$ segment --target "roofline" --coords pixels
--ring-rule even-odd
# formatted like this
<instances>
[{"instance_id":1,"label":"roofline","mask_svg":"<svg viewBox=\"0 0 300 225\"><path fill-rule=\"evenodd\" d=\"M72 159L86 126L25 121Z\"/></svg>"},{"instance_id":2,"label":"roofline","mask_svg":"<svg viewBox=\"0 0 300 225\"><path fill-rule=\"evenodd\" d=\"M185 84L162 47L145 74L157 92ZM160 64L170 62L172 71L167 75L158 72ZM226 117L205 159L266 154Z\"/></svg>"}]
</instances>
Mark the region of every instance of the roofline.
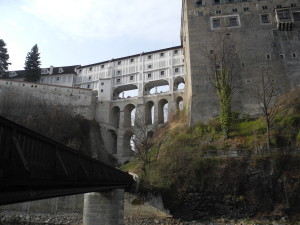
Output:
<instances>
[{"instance_id":1,"label":"roofline","mask_svg":"<svg viewBox=\"0 0 300 225\"><path fill-rule=\"evenodd\" d=\"M10 79L6 79L0 78L0 81L14 82L19 83L23 83L36 85L45 86L51 86L61 88L67 88L79 90L93 91L97 91L96 90L85 88L73 87L67 86L55 85L51 84L37 83L25 81L19 81Z\"/></svg>"},{"instance_id":2,"label":"roofline","mask_svg":"<svg viewBox=\"0 0 300 225\"><path fill-rule=\"evenodd\" d=\"M182 48L182 45L178 45L178 46L171 47L163 49L156 50L147 52L141 52L143 53L128 56L114 59L104 61L92 64L84 65L85 66L80 66L78 67L79 69L93 66L101 64L108 63L112 61L117 61L126 59L135 57L143 55L152 54L159 52L164 51L180 48Z\"/></svg>"},{"instance_id":3,"label":"roofline","mask_svg":"<svg viewBox=\"0 0 300 225\"><path fill-rule=\"evenodd\" d=\"M71 67L75 67L75 69L81 66L82 65L73 65L71 66L53 66L53 68L62 68ZM22 72L27 71L25 69L23 70L12 70L6 71L6 73L15 72ZM39 68L40 70L45 69L49 69L52 67L51 66L47 67Z\"/></svg>"}]
</instances>

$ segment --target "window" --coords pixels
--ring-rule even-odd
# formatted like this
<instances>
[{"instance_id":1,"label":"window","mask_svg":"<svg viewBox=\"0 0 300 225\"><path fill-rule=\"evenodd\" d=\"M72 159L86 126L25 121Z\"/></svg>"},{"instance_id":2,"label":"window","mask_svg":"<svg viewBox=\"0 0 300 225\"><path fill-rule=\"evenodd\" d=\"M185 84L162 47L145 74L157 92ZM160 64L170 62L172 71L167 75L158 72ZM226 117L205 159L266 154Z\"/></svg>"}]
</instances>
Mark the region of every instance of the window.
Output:
<instances>
[{"instance_id":1,"label":"window","mask_svg":"<svg viewBox=\"0 0 300 225\"><path fill-rule=\"evenodd\" d=\"M214 50L210 50L210 54L214 54Z\"/></svg>"},{"instance_id":2,"label":"window","mask_svg":"<svg viewBox=\"0 0 300 225\"><path fill-rule=\"evenodd\" d=\"M231 35L232 34L228 33L226 35L227 39L229 39Z\"/></svg>"},{"instance_id":3,"label":"window","mask_svg":"<svg viewBox=\"0 0 300 225\"><path fill-rule=\"evenodd\" d=\"M229 26L232 27L239 26L238 19L237 17L231 17L233 18L229 18Z\"/></svg>"},{"instance_id":4,"label":"window","mask_svg":"<svg viewBox=\"0 0 300 225\"><path fill-rule=\"evenodd\" d=\"M292 57L295 58L297 57L296 53L292 53Z\"/></svg>"},{"instance_id":5,"label":"window","mask_svg":"<svg viewBox=\"0 0 300 225\"><path fill-rule=\"evenodd\" d=\"M273 36L276 37L278 36L278 31L277 30L273 30Z\"/></svg>"},{"instance_id":6,"label":"window","mask_svg":"<svg viewBox=\"0 0 300 225\"><path fill-rule=\"evenodd\" d=\"M249 10L248 6L247 8L246 6L244 9L245 12L248 12Z\"/></svg>"},{"instance_id":7,"label":"window","mask_svg":"<svg viewBox=\"0 0 300 225\"><path fill-rule=\"evenodd\" d=\"M120 79L117 79L117 83L120 83Z\"/></svg>"},{"instance_id":8,"label":"window","mask_svg":"<svg viewBox=\"0 0 300 225\"><path fill-rule=\"evenodd\" d=\"M102 70L104 67L104 65L101 65Z\"/></svg>"},{"instance_id":9,"label":"window","mask_svg":"<svg viewBox=\"0 0 300 225\"><path fill-rule=\"evenodd\" d=\"M118 61L118 65L121 65L121 61Z\"/></svg>"},{"instance_id":10,"label":"window","mask_svg":"<svg viewBox=\"0 0 300 225\"><path fill-rule=\"evenodd\" d=\"M91 76L89 76L88 79L91 80Z\"/></svg>"},{"instance_id":11,"label":"window","mask_svg":"<svg viewBox=\"0 0 300 225\"><path fill-rule=\"evenodd\" d=\"M277 14L278 18L281 19L290 19L290 11L288 10L280 10L282 11L278 11Z\"/></svg>"},{"instance_id":12,"label":"window","mask_svg":"<svg viewBox=\"0 0 300 225\"><path fill-rule=\"evenodd\" d=\"M164 76L165 75L165 71L161 71L160 74L162 76Z\"/></svg>"},{"instance_id":13,"label":"window","mask_svg":"<svg viewBox=\"0 0 300 225\"><path fill-rule=\"evenodd\" d=\"M87 85L88 90L90 87L90 85Z\"/></svg>"},{"instance_id":14,"label":"window","mask_svg":"<svg viewBox=\"0 0 300 225\"><path fill-rule=\"evenodd\" d=\"M280 58L283 59L285 58L285 55L284 54L280 54Z\"/></svg>"},{"instance_id":15,"label":"window","mask_svg":"<svg viewBox=\"0 0 300 225\"><path fill-rule=\"evenodd\" d=\"M282 5L277 5L276 8L282 8Z\"/></svg>"},{"instance_id":16,"label":"window","mask_svg":"<svg viewBox=\"0 0 300 225\"><path fill-rule=\"evenodd\" d=\"M164 53L160 53L160 57L164 57Z\"/></svg>"},{"instance_id":17,"label":"window","mask_svg":"<svg viewBox=\"0 0 300 225\"><path fill-rule=\"evenodd\" d=\"M175 68L174 73L175 71L175 74L179 73L179 68Z\"/></svg>"},{"instance_id":18,"label":"window","mask_svg":"<svg viewBox=\"0 0 300 225\"><path fill-rule=\"evenodd\" d=\"M121 70L118 70L117 73L117 75L121 75Z\"/></svg>"},{"instance_id":19,"label":"window","mask_svg":"<svg viewBox=\"0 0 300 225\"><path fill-rule=\"evenodd\" d=\"M220 26L220 19L213 19L212 22L212 27L215 28L219 28Z\"/></svg>"},{"instance_id":20,"label":"window","mask_svg":"<svg viewBox=\"0 0 300 225\"><path fill-rule=\"evenodd\" d=\"M266 56L266 57L268 60L272 58L271 57L268 53Z\"/></svg>"},{"instance_id":21,"label":"window","mask_svg":"<svg viewBox=\"0 0 300 225\"><path fill-rule=\"evenodd\" d=\"M80 73L83 71L80 69L79 72Z\"/></svg>"},{"instance_id":22,"label":"window","mask_svg":"<svg viewBox=\"0 0 300 225\"><path fill-rule=\"evenodd\" d=\"M152 59L152 55L148 55L147 59L148 57L148 60L150 60Z\"/></svg>"},{"instance_id":23,"label":"window","mask_svg":"<svg viewBox=\"0 0 300 225\"><path fill-rule=\"evenodd\" d=\"M233 12L237 12L237 8L233 8L232 11Z\"/></svg>"},{"instance_id":24,"label":"window","mask_svg":"<svg viewBox=\"0 0 300 225\"><path fill-rule=\"evenodd\" d=\"M221 10L216 10L216 14L221 14Z\"/></svg>"},{"instance_id":25,"label":"window","mask_svg":"<svg viewBox=\"0 0 300 225\"><path fill-rule=\"evenodd\" d=\"M92 67L91 68L90 66L89 71L92 71Z\"/></svg>"},{"instance_id":26,"label":"window","mask_svg":"<svg viewBox=\"0 0 300 225\"><path fill-rule=\"evenodd\" d=\"M198 11L197 14L197 16L203 16L203 12Z\"/></svg>"},{"instance_id":27,"label":"window","mask_svg":"<svg viewBox=\"0 0 300 225\"><path fill-rule=\"evenodd\" d=\"M104 82L101 82L102 87L104 84Z\"/></svg>"},{"instance_id":28,"label":"window","mask_svg":"<svg viewBox=\"0 0 300 225\"><path fill-rule=\"evenodd\" d=\"M220 4L220 0L214 0L214 3L215 5L219 5Z\"/></svg>"},{"instance_id":29,"label":"window","mask_svg":"<svg viewBox=\"0 0 300 225\"><path fill-rule=\"evenodd\" d=\"M103 92L103 89L101 89L101 92Z\"/></svg>"},{"instance_id":30,"label":"window","mask_svg":"<svg viewBox=\"0 0 300 225\"><path fill-rule=\"evenodd\" d=\"M293 12L293 15L294 21L300 21L300 12Z\"/></svg>"},{"instance_id":31,"label":"window","mask_svg":"<svg viewBox=\"0 0 300 225\"><path fill-rule=\"evenodd\" d=\"M292 3L291 6L292 7L296 7L296 3Z\"/></svg>"},{"instance_id":32,"label":"window","mask_svg":"<svg viewBox=\"0 0 300 225\"><path fill-rule=\"evenodd\" d=\"M203 1L201 0L197 0L196 2L196 6L202 6L203 5Z\"/></svg>"},{"instance_id":33,"label":"window","mask_svg":"<svg viewBox=\"0 0 300 225\"><path fill-rule=\"evenodd\" d=\"M267 10L268 8L269 7L265 5L263 6L262 7L263 10Z\"/></svg>"},{"instance_id":34,"label":"window","mask_svg":"<svg viewBox=\"0 0 300 225\"><path fill-rule=\"evenodd\" d=\"M152 74L150 73L146 76L149 78L153 77L152 76Z\"/></svg>"},{"instance_id":35,"label":"window","mask_svg":"<svg viewBox=\"0 0 300 225\"><path fill-rule=\"evenodd\" d=\"M177 55L178 54L178 50L174 50L174 55Z\"/></svg>"},{"instance_id":36,"label":"window","mask_svg":"<svg viewBox=\"0 0 300 225\"><path fill-rule=\"evenodd\" d=\"M146 67L149 69L153 68L152 67L152 65L150 64Z\"/></svg>"},{"instance_id":37,"label":"window","mask_svg":"<svg viewBox=\"0 0 300 225\"><path fill-rule=\"evenodd\" d=\"M60 77L56 77L56 81L59 81L60 79Z\"/></svg>"},{"instance_id":38,"label":"window","mask_svg":"<svg viewBox=\"0 0 300 225\"><path fill-rule=\"evenodd\" d=\"M134 78L134 76L130 76L130 80L133 80Z\"/></svg>"},{"instance_id":39,"label":"window","mask_svg":"<svg viewBox=\"0 0 300 225\"><path fill-rule=\"evenodd\" d=\"M134 61L134 59L130 59L130 62L133 63Z\"/></svg>"},{"instance_id":40,"label":"window","mask_svg":"<svg viewBox=\"0 0 300 225\"><path fill-rule=\"evenodd\" d=\"M270 22L269 15L268 14L265 14L261 15L261 20L262 24L269 24Z\"/></svg>"}]
</instances>

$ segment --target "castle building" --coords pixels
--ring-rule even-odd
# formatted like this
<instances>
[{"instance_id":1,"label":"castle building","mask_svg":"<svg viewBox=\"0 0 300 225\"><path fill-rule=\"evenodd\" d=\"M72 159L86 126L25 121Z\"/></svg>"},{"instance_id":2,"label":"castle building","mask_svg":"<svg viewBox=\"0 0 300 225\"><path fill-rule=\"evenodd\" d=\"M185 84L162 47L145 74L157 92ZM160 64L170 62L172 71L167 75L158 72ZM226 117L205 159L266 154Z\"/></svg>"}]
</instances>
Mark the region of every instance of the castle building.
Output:
<instances>
[{"instance_id":1,"label":"castle building","mask_svg":"<svg viewBox=\"0 0 300 225\"><path fill-rule=\"evenodd\" d=\"M135 97L141 97L157 93L166 92L172 93L179 89L183 89L184 79L184 60L181 46L178 46L170 48L158 50L125 57L83 66L77 68L76 71L78 75L77 77L75 87L88 88L98 91L98 101L111 101Z\"/></svg>"},{"instance_id":2,"label":"castle building","mask_svg":"<svg viewBox=\"0 0 300 225\"><path fill-rule=\"evenodd\" d=\"M278 86L282 91L286 91L292 88L300 85L300 2L297 0L182 0L182 18L181 37L185 59L186 75L186 84L185 97L189 112L190 118L189 117L190 124L195 124L196 121L204 121L212 117L218 116L219 108L215 89L210 83L208 72L209 62L207 54L217 52L222 44L222 40L226 40L230 43L230 47L236 50L237 57L235 64L237 71L236 84L233 99L233 109L245 113L255 114L259 112L258 105L253 92L260 84L261 74L265 71L272 75Z\"/></svg>"},{"instance_id":3,"label":"castle building","mask_svg":"<svg viewBox=\"0 0 300 225\"><path fill-rule=\"evenodd\" d=\"M48 68L41 68L40 71L40 79L39 83L44 84L63 86L69 87L73 87L77 76L75 69L81 65L75 65L73 66L55 67L51 66ZM18 81L24 81L26 76L26 71L24 70L16 70L18 71L13 71L7 72L5 77L4 78L12 79Z\"/></svg>"}]
</instances>

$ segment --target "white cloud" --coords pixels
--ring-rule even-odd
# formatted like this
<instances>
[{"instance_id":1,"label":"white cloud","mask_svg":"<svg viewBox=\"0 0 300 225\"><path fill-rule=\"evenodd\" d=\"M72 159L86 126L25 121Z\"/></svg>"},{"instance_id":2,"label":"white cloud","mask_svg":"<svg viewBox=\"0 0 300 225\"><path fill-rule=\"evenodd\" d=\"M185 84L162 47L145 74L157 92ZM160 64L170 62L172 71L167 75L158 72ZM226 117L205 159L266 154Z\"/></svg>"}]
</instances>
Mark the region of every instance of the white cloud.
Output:
<instances>
[{"instance_id":1,"label":"white cloud","mask_svg":"<svg viewBox=\"0 0 300 225\"><path fill-rule=\"evenodd\" d=\"M141 0L54 0L23 0L23 4L22 8L28 13L35 15L39 19L45 22L54 29L55 29L60 36L83 40L92 39L102 40L120 38L141 38L149 41L153 40L155 41L160 40L165 42L179 40L180 20L180 14L181 0L153 0L149 1Z\"/></svg>"}]
</instances>

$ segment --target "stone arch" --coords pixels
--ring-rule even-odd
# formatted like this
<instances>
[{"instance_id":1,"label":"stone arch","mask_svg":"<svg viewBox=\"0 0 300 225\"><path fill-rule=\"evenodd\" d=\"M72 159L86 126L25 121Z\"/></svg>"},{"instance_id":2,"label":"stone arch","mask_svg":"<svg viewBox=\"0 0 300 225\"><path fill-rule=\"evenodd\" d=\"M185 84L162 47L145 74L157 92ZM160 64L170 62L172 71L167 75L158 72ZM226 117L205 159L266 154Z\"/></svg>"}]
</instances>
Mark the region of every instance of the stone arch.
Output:
<instances>
[{"instance_id":1,"label":"stone arch","mask_svg":"<svg viewBox=\"0 0 300 225\"><path fill-rule=\"evenodd\" d=\"M113 90L113 98L114 100L119 99L134 97L136 97L138 94L138 89L137 85L131 84L127 85L123 85L118 87Z\"/></svg>"},{"instance_id":2,"label":"stone arch","mask_svg":"<svg viewBox=\"0 0 300 225\"><path fill-rule=\"evenodd\" d=\"M134 120L135 116L132 112L136 112L134 111L135 107L133 104L129 104L125 106L124 111L124 127L130 127L134 124Z\"/></svg>"},{"instance_id":3,"label":"stone arch","mask_svg":"<svg viewBox=\"0 0 300 225\"><path fill-rule=\"evenodd\" d=\"M110 118L110 124L116 128L119 128L120 116L120 108L118 106L114 106L111 111Z\"/></svg>"},{"instance_id":4,"label":"stone arch","mask_svg":"<svg viewBox=\"0 0 300 225\"><path fill-rule=\"evenodd\" d=\"M166 123L168 119L168 101L165 99L161 99L158 103L158 123Z\"/></svg>"},{"instance_id":5,"label":"stone arch","mask_svg":"<svg viewBox=\"0 0 300 225\"><path fill-rule=\"evenodd\" d=\"M144 91L145 95L155 94L159 93L168 92L170 88L169 87L169 82L166 80L154 80L156 81L151 81L145 84L144 87ZM153 91L154 89L154 93Z\"/></svg>"},{"instance_id":6,"label":"stone arch","mask_svg":"<svg viewBox=\"0 0 300 225\"><path fill-rule=\"evenodd\" d=\"M183 77L179 76L175 78L174 81L174 91L183 90L184 90L185 86L185 81Z\"/></svg>"},{"instance_id":7,"label":"stone arch","mask_svg":"<svg viewBox=\"0 0 300 225\"><path fill-rule=\"evenodd\" d=\"M152 101L148 101L147 103L146 101L145 108L145 121L146 125L149 125L154 124L154 102Z\"/></svg>"},{"instance_id":8,"label":"stone arch","mask_svg":"<svg viewBox=\"0 0 300 225\"><path fill-rule=\"evenodd\" d=\"M182 111L184 106L183 103L183 98L180 96L179 95L176 99L176 108L178 111Z\"/></svg>"}]
</instances>

